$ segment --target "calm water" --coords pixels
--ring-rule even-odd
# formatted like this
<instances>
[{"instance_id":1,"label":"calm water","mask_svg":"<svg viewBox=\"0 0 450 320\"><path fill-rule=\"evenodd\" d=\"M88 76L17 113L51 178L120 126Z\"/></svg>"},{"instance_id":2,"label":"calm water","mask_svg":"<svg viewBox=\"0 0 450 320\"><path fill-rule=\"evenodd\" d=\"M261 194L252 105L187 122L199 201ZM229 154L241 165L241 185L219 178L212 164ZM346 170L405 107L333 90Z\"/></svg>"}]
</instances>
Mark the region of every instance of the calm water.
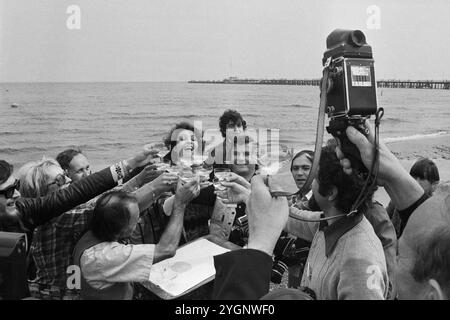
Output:
<instances>
[{"instance_id":1,"label":"calm water","mask_svg":"<svg viewBox=\"0 0 450 320\"><path fill-rule=\"evenodd\" d=\"M202 120L204 129L218 127L218 118L226 108L236 109L242 113L249 126L261 128L279 128L282 142L298 148L314 145L317 110L319 102L318 87L165 83L34 83L10 84L2 83L0 87L0 159L6 159L18 167L28 161L38 159L44 155L55 157L57 153L69 147L80 146L88 156L94 169L99 169L108 163L125 158L150 141L159 140L176 122ZM435 133L450 130L450 90L378 89L378 104L386 109L381 131L381 138L392 138ZM18 104L19 108L10 108L11 104Z\"/></svg>"}]
</instances>

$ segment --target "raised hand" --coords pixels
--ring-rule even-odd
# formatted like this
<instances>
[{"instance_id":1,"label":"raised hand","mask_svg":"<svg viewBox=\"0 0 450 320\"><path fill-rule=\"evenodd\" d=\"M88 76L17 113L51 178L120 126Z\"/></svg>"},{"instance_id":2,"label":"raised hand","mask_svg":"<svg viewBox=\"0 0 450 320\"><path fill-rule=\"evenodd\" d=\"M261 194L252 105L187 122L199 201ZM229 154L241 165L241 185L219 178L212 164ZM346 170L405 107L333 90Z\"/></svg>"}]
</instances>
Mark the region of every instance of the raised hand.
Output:
<instances>
[{"instance_id":1,"label":"raised hand","mask_svg":"<svg viewBox=\"0 0 450 320\"><path fill-rule=\"evenodd\" d=\"M153 149L151 145L145 145L142 149L141 151L140 151L132 157L126 160L126 163L130 170L131 169L135 169L135 168L143 166L149 163L152 163L152 159L153 159L158 156L157 155L159 151L158 149Z\"/></svg>"},{"instance_id":2,"label":"raised hand","mask_svg":"<svg viewBox=\"0 0 450 320\"><path fill-rule=\"evenodd\" d=\"M157 167L153 165L147 165L136 177L136 182L137 182L139 186L141 186L147 183L151 182L165 172L161 170L156 170Z\"/></svg>"},{"instance_id":3,"label":"raised hand","mask_svg":"<svg viewBox=\"0 0 450 320\"><path fill-rule=\"evenodd\" d=\"M175 201L174 205L181 204L181 205L185 205L187 204L199 195L200 191L200 187L198 181L194 180L191 180L184 184L180 183L178 183L178 184L176 192L174 201Z\"/></svg>"},{"instance_id":4,"label":"raised hand","mask_svg":"<svg viewBox=\"0 0 450 320\"><path fill-rule=\"evenodd\" d=\"M179 179L178 175L175 173L169 173L165 172L161 174L151 182L154 188L160 192L165 192L170 191L174 189Z\"/></svg>"},{"instance_id":5,"label":"raised hand","mask_svg":"<svg viewBox=\"0 0 450 320\"><path fill-rule=\"evenodd\" d=\"M379 142L379 169L377 182L379 186L384 186L389 181L396 178L400 174L407 174L405 170L398 160L383 143ZM375 139L373 129L368 121L366 121L365 125L369 132L367 137L351 126L347 127L346 132L349 139L359 150L361 155L362 160L367 169L371 168L373 159ZM339 146L336 149L336 153L346 173L349 174L353 173L350 160L345 157Z\"/></svg>"},{"instance_id":6,"label":"raised hand","mask_svg":"<svg viewBox=\"0 0 450 320\"><path fill-rule=\"evenodd\" d=\"M262 176L257 175L252 178L251 187L251 193L247 203L248 207L247 214L248 214L249 232L248 248L255 249L265 252L271 256L275 245L280 235L288 220L289 210L287 201L285 197L272 198L268 188Z\"/></svg>"},{"instance_id":7,"label":"raised hand","mask_svg":"<svg viewBox=\"0 0 450 320\"><path fill-rule=\"evenodd\" d=\"M402 210L410 206L422 196L424 191L415 179L411 177L398 160L383 143L379 143L379 167L377 181L378 185L383 186L389 195L397 209ZM349 140L359 149L363 163L368 168L372 166L375 139L373 130L369 123L366 121L365 125L368 129L370 134L366 137L353 127L347 127L346 132ZM351 174L352 170L351 163L343 154L339 147L336 147L336 153L346 173Z\"/></svg>"}]
</instances>

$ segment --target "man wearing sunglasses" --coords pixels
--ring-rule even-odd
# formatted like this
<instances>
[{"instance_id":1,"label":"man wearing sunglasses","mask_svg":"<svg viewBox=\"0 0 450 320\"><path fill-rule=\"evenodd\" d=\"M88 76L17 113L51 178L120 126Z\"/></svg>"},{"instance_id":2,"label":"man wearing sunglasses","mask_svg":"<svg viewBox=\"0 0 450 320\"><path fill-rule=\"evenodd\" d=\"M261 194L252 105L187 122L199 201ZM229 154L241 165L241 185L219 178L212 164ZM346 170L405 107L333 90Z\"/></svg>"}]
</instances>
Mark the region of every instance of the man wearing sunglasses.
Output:
<instances>
[{"instance_id":1,"label":"man wearing sunglasses","mask_svg":"<svg viewBox=\"0 0 450 320\"><path fill-rule=\"evenodd\" d=\"M67 188L60 189L44 197L34 198L23 198L17 190L18 186L13 176L13 166L4 160L0 160L0 231L17 232L28 232L80 204L84 203L106 191L116 186L118 181L126 177L136 168L148 162L149 160L157 151L144 147L144 149L131 158L104 169L68 186Z\"/></svg>"}]
</instances>

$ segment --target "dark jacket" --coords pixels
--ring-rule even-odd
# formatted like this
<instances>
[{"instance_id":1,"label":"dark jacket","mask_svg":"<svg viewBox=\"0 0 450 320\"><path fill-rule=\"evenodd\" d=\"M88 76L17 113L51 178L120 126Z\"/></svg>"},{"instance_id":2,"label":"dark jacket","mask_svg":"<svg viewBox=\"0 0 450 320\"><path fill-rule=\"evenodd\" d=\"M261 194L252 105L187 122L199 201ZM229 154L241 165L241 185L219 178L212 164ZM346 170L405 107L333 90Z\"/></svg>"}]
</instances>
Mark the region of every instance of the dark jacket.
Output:
<instances>
[{"instance_id":1,"label":"dark jacket","mask_svg":"<svg viewBox=\"0 0 450 320\"><path fill-rule=\"evenodd\" d=\"M66 188L54 192L46 196L38 198L20 198L16 201L16 205L19 215L19 219L18 223L14 224L0 226L1 231L22 232L32 231L37 226L45 224L53 218L81 204L114 187L117 183L113 178L109 167L108 167L81 180L73 183Z\"/></svg>"},{"instance_id":2,"label":"dark jacket","mask_svg":"<svg viewBox=\"0 0 450 320\"><path fill-rule=\"evenodd\" d=\"M242 249L228 252L214 257L214 263L216 272L213 295L213 299L222 300L250 300L259 299L269 292L269 287L272 268L272 258L267 254L261 251L252 249Z\"/></svg>"}]
</instances>

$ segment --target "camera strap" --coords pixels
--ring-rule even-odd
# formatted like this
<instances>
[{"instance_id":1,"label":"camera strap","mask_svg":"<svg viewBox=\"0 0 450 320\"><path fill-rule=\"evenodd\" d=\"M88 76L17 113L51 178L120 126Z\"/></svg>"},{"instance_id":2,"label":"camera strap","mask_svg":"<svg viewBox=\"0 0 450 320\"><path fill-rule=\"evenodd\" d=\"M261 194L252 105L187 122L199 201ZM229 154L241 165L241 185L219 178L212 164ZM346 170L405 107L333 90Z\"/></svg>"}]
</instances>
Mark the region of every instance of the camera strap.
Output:
<instances>
[{"instance_id":1,"label":"camera strap","mask_svg":"<svg viewBox=\"0 0 450 320\"><path fill-rule=\"evenodd\" d=\"M329 76L329 63L327 60L327 64L323 70L323 76L321 84L320 103L319 107L317 124L314 156L312 166L310 172L306 181L299 192L301 197L305 195L311 189L311 185L314 178L317 172L320 159L323 140L325 120L325 114L327 102L327 95Z\"/></svg>"}]
</instances>

